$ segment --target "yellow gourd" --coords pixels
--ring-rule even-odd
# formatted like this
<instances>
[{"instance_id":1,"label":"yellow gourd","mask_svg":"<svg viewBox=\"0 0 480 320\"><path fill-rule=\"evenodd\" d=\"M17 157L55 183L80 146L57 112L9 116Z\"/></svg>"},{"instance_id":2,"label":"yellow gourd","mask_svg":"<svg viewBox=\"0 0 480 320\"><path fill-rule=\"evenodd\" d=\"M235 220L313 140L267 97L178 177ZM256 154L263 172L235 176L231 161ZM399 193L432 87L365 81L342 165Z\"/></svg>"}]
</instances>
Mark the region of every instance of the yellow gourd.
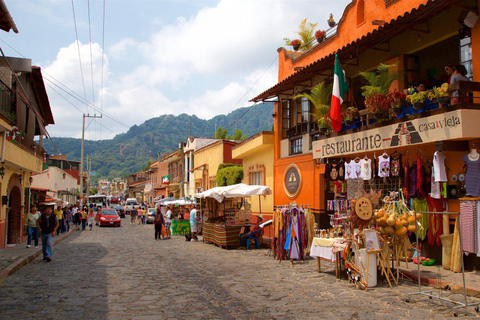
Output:
<instances>
[{"instance_id":1,"label":"yellow gourd","mask_svg":"<svg viewBox=\"0 0 480 320\"><path fill-rule=\"evenodd\" d=\"M394 233L395 231L395 229L390 226L386 226L388 227L385 227L385 231L388 233Z\"/></svg>"},{"instance_id":2,"label":"yellow gourd","mask_svg":"<svg viewBox=\"0 0 480 320\"><path fill-rule=\"evenodd\" d=\"M402 228L396 230L395 233L398 236L402 236L406 234L408 230L407 229L407 228L402 226Z\"/></svg>"},{"instance_id":3,"label":"yellow gourd","mask_svg":"<svg viewBox=\"0 0 480 320\"><path fill-rule=\"evenodd\" d=\"M396 219L398 220L395 220L395 225L394 223L395 229L399 229L404 226L403 225L403 224L401 220L400 219Z\"/></svg>"},{"instance_id":4,"label":"yellow gourd","mask_svg":"<svg viewBox=\"0 0 480 320\"><path fill-rule=\"evenodd\" d=\"M412 224L410 224L407 228L409 232L416 232L417 230L416 225Z\"/></svg>"}]
</instances>

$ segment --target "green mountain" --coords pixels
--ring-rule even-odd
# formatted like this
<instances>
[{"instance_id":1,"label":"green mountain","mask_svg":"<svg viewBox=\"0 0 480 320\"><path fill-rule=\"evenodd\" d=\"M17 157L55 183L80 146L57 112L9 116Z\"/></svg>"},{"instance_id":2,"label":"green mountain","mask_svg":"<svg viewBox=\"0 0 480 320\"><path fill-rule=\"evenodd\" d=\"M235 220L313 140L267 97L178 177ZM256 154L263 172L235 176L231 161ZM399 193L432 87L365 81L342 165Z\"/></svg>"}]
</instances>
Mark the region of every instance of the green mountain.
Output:
<instances>
[{"instance_id":1,"label":"green mountain","mask_svg":"<svg viewBox=\"0 0 480 320\"><path fill-rule=\"evenodd\" d=\"M240 119L228 129L232 135L236 128L242 130L245 135L249 137L261 131L270 131L273 123L272 115L273 111L273 102L266 102L249 108L240 108L235 110L227 115L219 115L209 120L203 120L194 115L181 114L177 116L171 115L164 115L150 119L139 125L134 125L125 133L116 135L113 139L98 141L84 140L84 156L88 155L92 160L92 171L96 171L95 178L108 177L122 177L141 170L150 158L156 159L158 151L162 154L168 153L177 149L180 142L184 142L189 135L196 137L213 137L216 126L227 127L236 120ZM81 149L81 139L53 137L53 141L61 154L65 154L69 160L80 161ZM58 153L50 140L44 140L44 147L47 153L54 155Z\"/></svg>"}]
</instances>

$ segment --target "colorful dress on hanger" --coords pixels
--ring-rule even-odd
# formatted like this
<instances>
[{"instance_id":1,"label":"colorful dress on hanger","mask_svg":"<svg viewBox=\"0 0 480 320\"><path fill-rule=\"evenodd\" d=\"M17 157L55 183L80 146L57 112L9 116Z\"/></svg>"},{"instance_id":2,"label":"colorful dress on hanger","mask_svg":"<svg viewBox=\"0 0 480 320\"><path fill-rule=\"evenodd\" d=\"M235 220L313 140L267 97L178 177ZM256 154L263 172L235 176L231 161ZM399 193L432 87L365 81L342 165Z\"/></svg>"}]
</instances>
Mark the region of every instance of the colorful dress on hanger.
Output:
<instances>
[{"instance_id":1,"label":"colorful dress on hanger","mask_svg":"<svg viewBox=\"0 0 480 320\"><path fill-rule=\"evenodd\" d=\"M402 155L397 153L390 156L391 160L390 167L391 165L390 172L392 177L400 177L402 174L403 167L402 166Z\"/></svg>"},{"instance_id":2,"label":"colorful dress on hanger","mask_svg":"<svg viewBox=\"0 0 480 320\"><path fill-rule=\"evenodd\" d=\"M428 215L429 214L422 214L422 216L419 220L420 224L421 224L422 228L418 228L418 237L420 240L424 240L428 233L429 224ZM421 199L415 197L412 201L412 209L416 212L428 212L429 210L428 202L425 198Z\"/></svg>"},{"instance_id":3,"label":"colorful dress on hanger","mask_svg":"<svg viewBox=\"0 0 480 320\"><path fill-rule=\"evenodd\" d=\"M476 197L480 196L480 155L477 160L470 160L469 154L462 156L462 161L466 162L467 167L467 171L465 177L465 181L466 193L471 196Z\"/></svg>"},{"instance_id":4,"label":"colorful dress on hanger","mask_svg":"<svg viewBox=\"0 0 480 320\"><path fill-rule=\"evenodd\" d=\"M432 245L441 246L442 244L440 237L443 233L443 215L439 214L429 214L428 244ZM445 202L443 198L437 199L432 198L431 196L427 196L427 200L429 207L429 212L445 212Z\"/></svg>"}]
</instances>

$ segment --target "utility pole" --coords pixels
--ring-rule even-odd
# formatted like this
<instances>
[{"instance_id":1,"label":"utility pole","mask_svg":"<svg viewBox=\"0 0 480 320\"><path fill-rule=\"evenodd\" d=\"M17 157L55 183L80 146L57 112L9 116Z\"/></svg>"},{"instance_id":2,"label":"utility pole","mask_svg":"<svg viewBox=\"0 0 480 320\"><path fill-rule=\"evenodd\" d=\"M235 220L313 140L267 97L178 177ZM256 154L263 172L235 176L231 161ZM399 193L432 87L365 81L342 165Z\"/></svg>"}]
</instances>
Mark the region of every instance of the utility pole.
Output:
<instances>
[{"instance_id":1,"label":"utility pole","mask_svg":"<svg viewBox=\"0 0 480 320\"><path fill-rule=\"evenodd\" d=\"M102 115L98 116L97 117L95 113L93 116L83 114L82 136L81 147L81 151L80 172L80 199L82 200L84 195L83 188L84 187L83 180L83 168L84 148L84 139L85 131L91 123L91 121L88 125L86 129L85 124L85 118L92 118L92 122L95 118L102 118ZM88 196L88 191L87 194Z\"/></svg>"}]
</instances>

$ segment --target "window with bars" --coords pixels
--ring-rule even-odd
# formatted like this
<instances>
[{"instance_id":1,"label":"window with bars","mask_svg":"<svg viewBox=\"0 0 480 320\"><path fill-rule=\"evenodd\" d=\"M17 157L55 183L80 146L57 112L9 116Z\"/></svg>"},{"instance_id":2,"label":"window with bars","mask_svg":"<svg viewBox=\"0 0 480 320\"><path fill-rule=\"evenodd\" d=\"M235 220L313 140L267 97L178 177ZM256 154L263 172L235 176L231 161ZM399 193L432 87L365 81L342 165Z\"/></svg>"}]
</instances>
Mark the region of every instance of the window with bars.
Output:
<instances>
[{"instance_id":1,"label":"window with bars","mask_svg":"<svg viewBox=\"0 0 480 320\"><path fill-rule=\"evenodd\" d=\"M263 185L263 176L261 171L257 171L259 172L251 172L250 175L250 185Z\"/></svg>"},{"instance_id":2,"label":"window with bars","mask_svg":"<svg viewBox=\"0 0 480 320\"><path fill-rule=\"evenodd\" d=\"M301 154L303 151L303 137L301 137L299 138L290 140L290 153L291 155L296 154Z\"/></svg>"},{"instance_id":3,"label":"window with bars","mask_svg":"<svg viewBox=\"0 0 480 320\"><path fill-rule=\"evenodd\" d=\"M289 130L290 132L290 105L291 101L289 100L284 100L282 103L282 138L288 138L290 135Z\"/></svg>"}]
</instances>

